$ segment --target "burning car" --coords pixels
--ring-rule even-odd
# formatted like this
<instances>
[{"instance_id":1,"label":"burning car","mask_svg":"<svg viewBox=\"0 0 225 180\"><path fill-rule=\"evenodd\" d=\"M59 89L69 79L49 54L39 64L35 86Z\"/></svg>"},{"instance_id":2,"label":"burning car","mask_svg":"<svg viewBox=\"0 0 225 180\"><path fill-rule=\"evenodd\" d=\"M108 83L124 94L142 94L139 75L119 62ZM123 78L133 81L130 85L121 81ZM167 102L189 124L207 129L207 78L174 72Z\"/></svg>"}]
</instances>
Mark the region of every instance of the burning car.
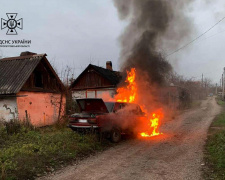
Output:
<instances>
[{"instance_id":1,"label":"burning car","mask_svg":"<svg viewBox=\"0 0 225 180\"><path fill-rule=\"evenodd\" d=\"M119 142L121 138L121 133L134 133L139 132L142 124L147 123L147 119L141 109L139 105L131 103L119 102L105 102L99 98L90 98L86 99L77 99L76 101L81 111L82 112L70 115L69 120L70 118L69 126L72 130L79 131L95 131L99 133L104 133L109 135L112 142Z\"/></svg>"},{"instance_id":2,"label":"burning car","mask_svg":"<svg viewBox=\"0 0 225 180\"><path fill-rule=\"evenodd\" d=\"M69 126L72 130L79 131L89 130L93 130L98 128L96 116L103 114L106 114L110 112L107 108L106 104L104 103L102 99L92 98L88 98L86 99L77 99L76 101L79 107L80 111L80 113L76 113L69 116Z\"/></svg>"}]
</instances>

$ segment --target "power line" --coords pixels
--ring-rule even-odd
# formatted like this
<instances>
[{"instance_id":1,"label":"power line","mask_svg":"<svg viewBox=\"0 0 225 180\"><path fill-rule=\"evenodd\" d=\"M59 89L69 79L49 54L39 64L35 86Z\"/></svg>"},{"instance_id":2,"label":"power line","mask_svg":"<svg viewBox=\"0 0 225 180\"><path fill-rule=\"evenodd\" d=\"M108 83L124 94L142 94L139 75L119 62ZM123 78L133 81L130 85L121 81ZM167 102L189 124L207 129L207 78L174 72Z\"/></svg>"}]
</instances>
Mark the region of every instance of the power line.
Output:
<instances>
[{"instance_id":1,"label":"power line","mask_svg":"<svg viewBox=\"0 0 225 180\"><path fill-rule=\"evenodd\" d=\"M225 30L223 30L221 31L216 33L203 39L198 41L199 42L201 42L208 39L218 35L225 32Z\"/></svg>"},{"instance_id":2,"label":"power line","mask_svg":"<svg viewBox=\"0 0 225 180\"><path fill-rule=\"evenodd\" d=\"M170 56L179 51L183 49L189 45L194 42L207 33L211 30L222 21L225 19L225 17L224 17L215 24L203 33L188 43L176 50L166 56L166 57Z\"/></svg>"}]
</instances>

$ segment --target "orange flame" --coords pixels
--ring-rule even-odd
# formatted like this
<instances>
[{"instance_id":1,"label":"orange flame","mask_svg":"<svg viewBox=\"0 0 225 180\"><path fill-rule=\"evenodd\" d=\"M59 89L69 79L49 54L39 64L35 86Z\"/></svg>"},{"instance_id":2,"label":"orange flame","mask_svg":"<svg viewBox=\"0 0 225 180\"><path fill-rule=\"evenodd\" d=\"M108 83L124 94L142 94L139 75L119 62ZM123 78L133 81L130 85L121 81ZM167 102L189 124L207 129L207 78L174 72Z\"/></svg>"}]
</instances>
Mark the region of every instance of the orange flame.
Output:
<instances>
[{"instance_id":1,"label":"orange flame","mask_svg":"<svg viewBox=\"0 0 225 180\"><path fill-rule=\"evenodd\" d=\"M128 82L128 86L125 88L122 87L117 89L117 95L115 97L116 101L119 102L127 102L131 103L134 102L136 96L137 90L135 79L136 76L135 69L136 68L132 68L131 71L127 71L127 77L125 82Z\"/></svg>"},{"instance_id":2,"label":"orange flame","mask_svg":"<svg viewBox=\"0 0 225 180\"><path fill-rule=\"evenodd\" d=\"M128 84L126 88L122 87L117 89L117 93L115 97L115 100L118 102L127 102L131 103L135 102L137 94L137 90L138 88L135 80L136 76L136 72L135 68L133 68L129 71L127 71L127 77L125 82L129 83ZM161 110L159 110L156 112L151 114L149 118L149 122L148 125L150 130L152 130L152 132L151 133L147 132L143 132L139 134L143 137L149 137L156 136L161 134L163 133L159 133L158 126L159 128L159 121L163 116L163 114ZM145 114L149 115L150 114L146 109L145 107L141 105L142 111L146 113Z\"/></svg>"},{"instance_id":3,"label":"orange flame","mask_svg":"<svg viewBox=\"0 0 225 180\"><path fill-rule=\"evenodd\" d=\"M149 124L150 128L153 129L151 133L145 132L140 133L141 136L144 137L149 137L156 136L164 133L160 133L158 129L159 125L159 121L161 117L162 119L163 115L163 114L161 110L158 110L157 113L153 113L151 116Z\"/></svg>"}]
</instances>

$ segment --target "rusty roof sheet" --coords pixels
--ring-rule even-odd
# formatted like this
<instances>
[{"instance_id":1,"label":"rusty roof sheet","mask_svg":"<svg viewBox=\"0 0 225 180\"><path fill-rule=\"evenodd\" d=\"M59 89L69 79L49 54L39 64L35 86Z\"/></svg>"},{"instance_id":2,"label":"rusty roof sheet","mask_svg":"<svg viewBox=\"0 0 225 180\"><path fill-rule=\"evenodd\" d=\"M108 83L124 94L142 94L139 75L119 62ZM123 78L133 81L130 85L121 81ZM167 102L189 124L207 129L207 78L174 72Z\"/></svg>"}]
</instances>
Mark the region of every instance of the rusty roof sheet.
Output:
<instances>
[{"instance_id":1,"label":"rusty roof sheet","mask_svg":"<svg viewBox=\"0 0 225 180\"><path fill-rule=\"evenodd\" d=\"M38 55L32 55L15 57L0 59L0 94L14 94L20 91L20 90L38 64L41 60L47 54L40 54Z\"/></svg>"}]
</instances>

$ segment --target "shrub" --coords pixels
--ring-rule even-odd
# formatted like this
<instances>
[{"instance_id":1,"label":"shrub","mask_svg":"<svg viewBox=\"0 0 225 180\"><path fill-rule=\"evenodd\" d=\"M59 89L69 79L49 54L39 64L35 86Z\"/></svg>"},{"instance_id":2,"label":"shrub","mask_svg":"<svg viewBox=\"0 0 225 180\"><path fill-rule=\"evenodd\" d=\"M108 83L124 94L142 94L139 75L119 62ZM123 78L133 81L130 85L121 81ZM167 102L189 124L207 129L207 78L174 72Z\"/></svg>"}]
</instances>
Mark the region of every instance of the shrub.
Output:
<instances>
[{"instance_id":1,"label":"shrub","mask_svg":"<svg viewBox=\"0 0 225 180\"><path fill-rule=\"evenodd\" d=\"M31 124L29 120L24 120L22 121L18 119L13 119L8 122L4 122L4 125L3 125L5 128L8 135L16 134L21 132L22 131L26 131L35 129L33 125Z\"/></svg>"}]
</instances>

